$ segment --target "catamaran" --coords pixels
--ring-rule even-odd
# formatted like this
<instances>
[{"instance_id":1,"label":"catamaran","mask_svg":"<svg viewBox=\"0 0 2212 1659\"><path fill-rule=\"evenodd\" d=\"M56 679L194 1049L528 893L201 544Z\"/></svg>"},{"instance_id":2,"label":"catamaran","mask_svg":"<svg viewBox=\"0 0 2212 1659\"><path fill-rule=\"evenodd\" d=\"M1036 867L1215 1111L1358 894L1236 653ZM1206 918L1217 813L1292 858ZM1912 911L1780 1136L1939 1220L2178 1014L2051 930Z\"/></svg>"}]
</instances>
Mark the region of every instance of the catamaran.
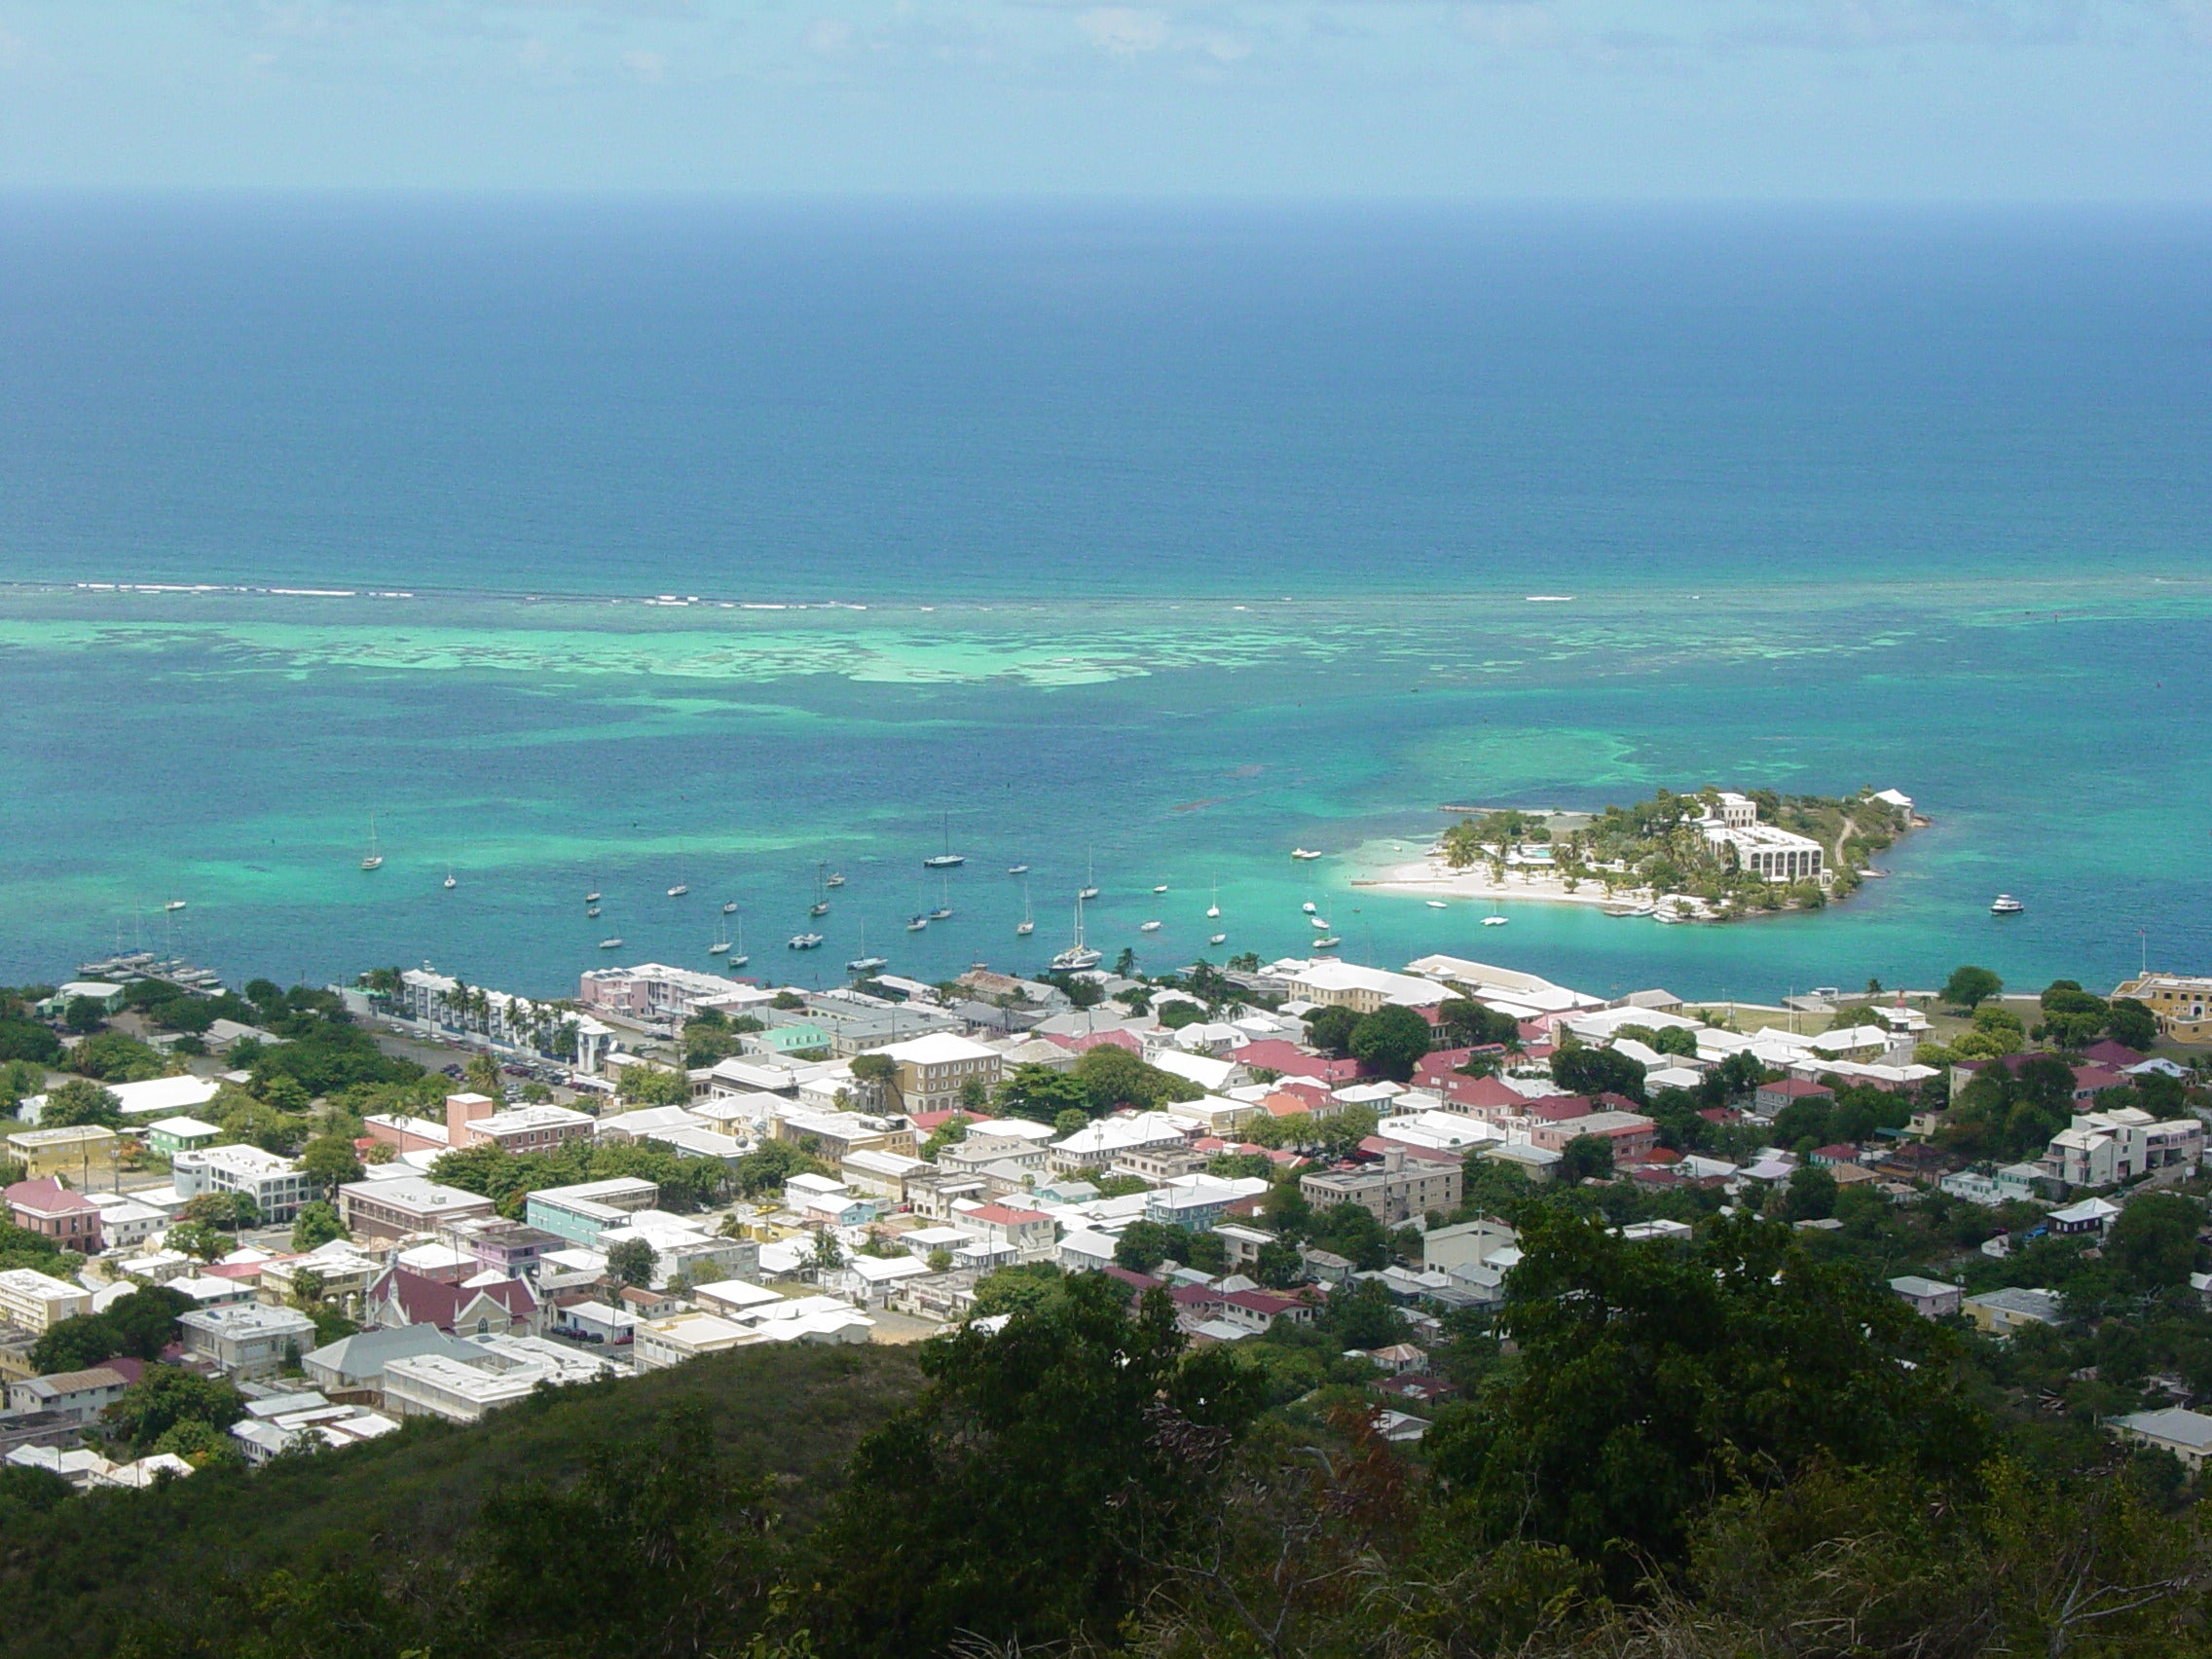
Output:
<instances>
[{"instance_id":1,"label":"catamaran","mask_svg":"<svg viewBox=\"0 0 2212 1659\"><path fill-rule=\"evenodd\" d=\"M948 868L964 865L965 857L952 852L949 845L949 812L943 817L943 851L923 861L924 868Z\"/></svg>"},{"instance_id":2,"label":"catamaran","mask_svg":"<svg viewBox=\"0 0 2212 1659\"><path fill-rule=\"evenodd\" d=\"M789 948L795 950L806 950L818 947L824 942L824 935L808 932L792 936L787 942Z\"/></svg>"},{"instance_id":3,"label":"catamaran","mask_svg":"<svg viewBox=\"0 0 2212 1659\"><path fill-rule=\"evenodd\" d=\"M384 861L378 842L373 813L370 819L370 837L369 850L360 862L360 868L365 871L372 871L382 867Z\"/></svg>"},{"instance_id":4,"label":"catamaran","mask_svg":"<svg viewBox=\"0 0 2212 1659\"><path fill-rule=\"evenodd\" d=\"M1051 970L1058 972L1076 972L1094 968L1102 959L1102 952L1087 946L1084 937L1083 899L1079 896L1076 904L1073 941L1070 947L1056 954L1051 960Z\"/></svg>"}]
</instances>

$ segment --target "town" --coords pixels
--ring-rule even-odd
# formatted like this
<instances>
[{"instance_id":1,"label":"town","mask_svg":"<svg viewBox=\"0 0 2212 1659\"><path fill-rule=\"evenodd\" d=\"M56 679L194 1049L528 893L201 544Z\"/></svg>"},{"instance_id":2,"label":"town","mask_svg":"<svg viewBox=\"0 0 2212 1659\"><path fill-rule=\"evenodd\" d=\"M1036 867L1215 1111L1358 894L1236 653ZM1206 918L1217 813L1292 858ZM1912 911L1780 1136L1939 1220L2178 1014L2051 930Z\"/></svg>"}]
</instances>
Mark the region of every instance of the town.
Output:
<instances>
[{"instance_id":1,"label":"town","mask_svg":"<svg viewBox=\"0 0 2212 1659\"><path fill-rule=\"evenodd\" d=\"M1325 958L1205 964L1151 978L1100 969L1025 981L979 967L940 985L884 975L815 991L647 963L585 972L573 997L544 1003L419 967L323 990L223 986L145 959L97 964L109 977L13 992L0 1014L10 1227L0 1285L1 1450L10 1468L47 1471L75 1489L133 1487L378 1439L422 1417L467 1424L535 1395L760 1346L903 1344L1004 1320L1097 1274L1134 1305L1161 1291L1189 1345L1234 1350L1283 1404L1332 1387L1361 1402L1385 1441L1411 1445L1478 1379L1464 1359L1512 1292L1526 1217L1566 1202L1643 1248L1666 1251L1732 1214L1786 1222L1816 1256L1860 1264L1913 1312L2004 1344L2031 1326L2110 1346L2110 1243L2179 1231L2156 1284L2212 1301L2199 1248L2212 977L2147 974L2104 997L2064 981L2023 998L1971 966L1932 991L1823 991L1775 1005L1689 1006L1658 987L1608 1000L1516 971L1436 954L1388 972ZM2212 1446L2204 1339L2165 1356L2137 1337L2131 1362L2060 1383L2090 1422L2196 1466Z\"/></svg>"}]
</instances>

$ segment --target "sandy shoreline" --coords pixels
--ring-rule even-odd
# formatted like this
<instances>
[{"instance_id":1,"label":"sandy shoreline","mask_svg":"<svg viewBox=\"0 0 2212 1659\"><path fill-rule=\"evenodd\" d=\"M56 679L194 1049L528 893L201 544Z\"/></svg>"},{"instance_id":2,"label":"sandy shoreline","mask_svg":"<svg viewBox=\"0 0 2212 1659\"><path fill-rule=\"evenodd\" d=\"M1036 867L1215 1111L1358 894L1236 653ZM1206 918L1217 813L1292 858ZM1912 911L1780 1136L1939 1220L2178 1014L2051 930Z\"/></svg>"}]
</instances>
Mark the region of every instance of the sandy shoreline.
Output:
<instances>
[{"instance_id":1,"label":"sandy shoreline","mask_svg":"<svg viewBox=\"0 0 2212 1659\"><path fill-rule=\"evenodd\" d=\"M1568 892L1561 876L1508 871L1503 881L1494 881L1488 866L1481 866L1455 871L1439 858L1384 866L1378 875L1352 878L1350 885L1361 890L1388 892L1426 899L1455 899L1550 903L1588 905L1638 902L1649 896L1640 890L1622 889L1608 895L1599 881L1585 877L1576 891Z\"/></svg>"}]
</instances>

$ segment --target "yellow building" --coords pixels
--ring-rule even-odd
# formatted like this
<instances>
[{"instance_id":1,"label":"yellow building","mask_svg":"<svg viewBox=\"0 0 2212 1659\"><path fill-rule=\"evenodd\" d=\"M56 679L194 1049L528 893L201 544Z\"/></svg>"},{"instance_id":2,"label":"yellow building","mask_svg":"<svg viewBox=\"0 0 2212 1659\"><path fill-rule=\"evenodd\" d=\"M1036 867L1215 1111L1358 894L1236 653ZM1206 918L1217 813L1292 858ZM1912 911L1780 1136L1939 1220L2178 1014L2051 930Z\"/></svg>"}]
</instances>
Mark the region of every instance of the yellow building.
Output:
<instances>
[{"instance_id":1,"label":"yellow building","mask_svg":"<svg viewBox=\"0 0 2212 1659\"><path fill-rule=\"evenodd\" d=\"M94 1175L114 1176L120 1139L111 1128L87 1124L23 1130L7 1136L9 1156L25 1163L28 1178L36 1179L51 1175L64 1178L80 1190L86 1189Z\"/></svg>"},{"instance_id":2,"label":"yellow building","mask_svg":"<svg viewBox=\"0 0 2212 1659\"><path fill-rule=\"evenodd\" d=\"M2145 975L2118 986L2113 994L2116 999L2125 997L2140 1001L2153 1012L2163 1034L2174 1041L2187 1044L2212 1043L2212 976Z\"/></svg>"}]
</instances>

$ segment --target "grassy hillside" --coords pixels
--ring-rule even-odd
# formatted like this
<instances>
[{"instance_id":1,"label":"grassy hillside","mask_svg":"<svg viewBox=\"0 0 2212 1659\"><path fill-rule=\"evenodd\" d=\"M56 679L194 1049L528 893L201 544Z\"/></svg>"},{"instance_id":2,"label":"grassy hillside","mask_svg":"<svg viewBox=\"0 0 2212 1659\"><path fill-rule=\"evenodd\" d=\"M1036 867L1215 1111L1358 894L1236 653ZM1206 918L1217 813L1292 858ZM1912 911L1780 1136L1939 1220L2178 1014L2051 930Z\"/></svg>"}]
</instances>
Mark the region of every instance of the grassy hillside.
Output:
<instances>
[{"instance_id":1,"label":"grassy hillside","mask_svg":"<svg viewBox=\"0 0 2212 1659\"><path fill-rule=\"evenodd\" d=\"M140 1610L149 1586L203 1585L214 1576L315 1566L338 1560L384 1567L445 1556L498 1484L526 1476L559 1479L574 1471L589 1445L636 1441L671 1406L696 1405L708 1411L719 1443L741 1470L778 1476L781 1509L794 1528L812 1522L859 1437L910 1394L918 1380L910 1348L795 1346L738 1350L640 1379L532 1401L471 1427L421 1421L373 1445L275 1463L257 1473L211 1471L145 1493L99 1492L66 1502L44 1517L0 1520L0 1655L106 1652L119 1621Z\"/></svg>"}]
</instances>

